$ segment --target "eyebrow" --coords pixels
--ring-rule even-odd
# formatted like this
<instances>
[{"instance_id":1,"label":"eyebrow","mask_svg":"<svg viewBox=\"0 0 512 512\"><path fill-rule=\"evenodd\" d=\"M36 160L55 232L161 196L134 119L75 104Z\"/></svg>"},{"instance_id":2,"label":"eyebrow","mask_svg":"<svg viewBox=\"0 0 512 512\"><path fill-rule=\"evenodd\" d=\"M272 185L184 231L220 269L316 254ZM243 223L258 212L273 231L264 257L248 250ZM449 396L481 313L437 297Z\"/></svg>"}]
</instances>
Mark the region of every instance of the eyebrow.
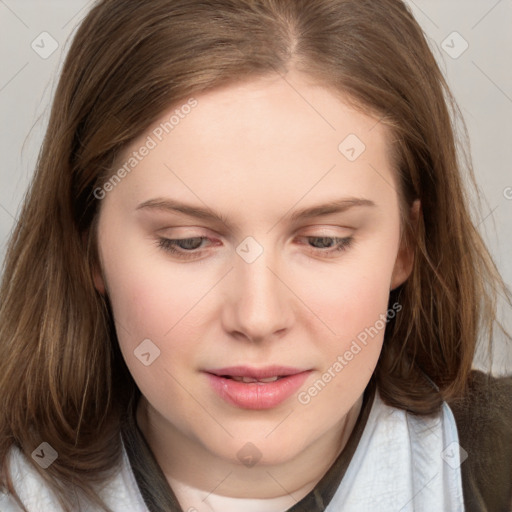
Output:
<instances>
[{"instance_id":1,"label":"eyebrow","mask_svg":"<svg viewBox=\"0 0 512 512\"><path fill-rule=\"evenodd\" d=\"M203 207L187 204L177 200L168 198L156 198L145 201L138 206L135 210L148 209L181 213L188 216L209 221L221 222L231 229L234 227L227 217L207 207ZM289 215L282 217L293 223L303 220L335 214L344 212L355 207L374 207L377 205L372 201L364 198L346 197L298 210Z\"/></svg>"}]
</instances>

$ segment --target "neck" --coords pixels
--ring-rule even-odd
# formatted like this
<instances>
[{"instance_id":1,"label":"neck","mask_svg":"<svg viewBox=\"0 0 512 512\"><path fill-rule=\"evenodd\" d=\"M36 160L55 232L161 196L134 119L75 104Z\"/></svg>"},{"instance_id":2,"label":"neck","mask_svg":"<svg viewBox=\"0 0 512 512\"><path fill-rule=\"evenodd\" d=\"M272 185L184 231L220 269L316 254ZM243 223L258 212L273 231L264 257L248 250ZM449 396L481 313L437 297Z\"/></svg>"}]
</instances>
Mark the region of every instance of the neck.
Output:
<instances>
[{"instance_id":1,"label":"neck","mask_svg":"<svg viewBox=\"0 0 512 512\"><path fill-rule=\"evenodd\" d=\"M254 511L263 512L278 512L286 510L299 501L313 489L330 467L344 448L349 438L361 409L363 396L361 395L340 423L336 425L323 436L304 448L294 458L275 464L257 464L251 467L242 466L239 461L222 458L209 451L195 439L191 439L155 411L142 396L137 407L137 422L168 482L179 501L186 510L196 508L199 512L211 510L222 510L226 512L243 509L249 512L256 506Z\"/></svg>"}]
</instances>

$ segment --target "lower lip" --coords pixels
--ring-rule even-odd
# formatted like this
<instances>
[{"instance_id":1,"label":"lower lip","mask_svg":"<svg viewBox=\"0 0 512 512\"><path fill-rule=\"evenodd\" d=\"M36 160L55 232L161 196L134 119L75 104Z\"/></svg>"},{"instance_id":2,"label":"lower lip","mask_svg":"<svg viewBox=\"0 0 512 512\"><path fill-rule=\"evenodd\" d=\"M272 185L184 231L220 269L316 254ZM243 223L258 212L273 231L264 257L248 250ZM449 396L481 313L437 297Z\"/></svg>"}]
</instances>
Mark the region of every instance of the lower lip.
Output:
<instances>
[{"instance_id":1,"label":"lower lip","mask_svg":"<svg viewBox=\"0 0 512 512\"><path fill-rule=\"evenodd\" d=\"M241 408L257 410L268 409L274 408L283 402L296 392L302 386L309 375L311 371L308 371L284 377L275 381L266 383L245 383L230 379L220 377L216 375L207 373L211 386L218 395L230 404Z\"/></svg>"}]
</instances>

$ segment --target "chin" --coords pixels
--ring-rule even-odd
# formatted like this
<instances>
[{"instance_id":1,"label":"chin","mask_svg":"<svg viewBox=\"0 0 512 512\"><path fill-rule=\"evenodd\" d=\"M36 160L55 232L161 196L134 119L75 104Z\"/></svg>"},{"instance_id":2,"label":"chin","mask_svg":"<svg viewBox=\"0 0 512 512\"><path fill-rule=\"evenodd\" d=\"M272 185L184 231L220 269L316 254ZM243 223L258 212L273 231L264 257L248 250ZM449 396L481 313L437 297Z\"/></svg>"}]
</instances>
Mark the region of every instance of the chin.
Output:
<instances>
[{"instance_id":1,"label":"chin","mask_svg":"<svg viewBox=\"0 0 512 512\"><path fill-rule=\"evenodd\" d=\"M231 464L243 465L250 467L257 464L259 466L274 466L286 463L292 460L300 454L304 446L304 439L300 439L281 433L270 434L267 438L260 432L254 435L247 433L243 436L237 436L224 440L220 444L218 439L205 443L205 447L215 457L222 459ZM285 437L287 442L283 443Z\"/></svg>"}]
</instances>

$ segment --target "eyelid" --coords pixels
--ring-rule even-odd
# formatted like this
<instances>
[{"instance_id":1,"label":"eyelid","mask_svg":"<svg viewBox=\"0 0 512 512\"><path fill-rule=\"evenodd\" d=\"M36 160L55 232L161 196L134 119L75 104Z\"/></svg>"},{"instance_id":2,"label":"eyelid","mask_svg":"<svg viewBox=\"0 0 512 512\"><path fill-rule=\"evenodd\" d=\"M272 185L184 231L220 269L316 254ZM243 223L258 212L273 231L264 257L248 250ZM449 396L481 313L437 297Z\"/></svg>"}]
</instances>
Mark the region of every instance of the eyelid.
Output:
<instances>
[{"instance_id":1,"label":"eyelid","mask_svg":"<svg viewBox=\"0 0 512 512\"><path fill-rule=\"evenodd\" d=\"M352 227L347 226L331 225L313 225L311 226L307 226L296 231L299 232L305 231L309 234L306 236L324 236L341 237L345 235L343 235L338 232L340 231L352 233L356 230ZM313 235L309 235L310 231L312 231ZM326 235L322 235L325 231Z\"/></svg>"},{"instance_id":2,"label":"eyelid","mask_svg":"<svg viewBox=\"0 0 512 512\"><path fill-rule=\"evenodd\" d=\"M171 226L157 230L156 233L162 234L162 236L166 235L170 238L180 238L213 237L222 237L223 235L215 230L210 228L201 227L193 225L187 226L180 225L182 226ZM350 226L330 225L315 225L302 226L294 231L294 237L299 232L313 230L313 234L306 236L326 236L339 237L344 236L337 232L335 233L331 230L341 230L352 233L356 228ZM185 230L185 233L181 234L180 230ZM322 235L325 230L329 234ZM166 233L171 231L172 235Z\"/></svg>"},{"instance_id":3,"label":"eyelid","mask_svg":"<svg viewBox=\"0 0 512 512\"><path fill-rule=\"evenodd\" d=\"M210 237L218 237L222 236L220 233L212 229L194 225L182 225L178 226L170 226L160 229L156 230L156 233L162 236L170 238L179 238L183 239L187 238Z\"/></svg>"}]
</instances>

